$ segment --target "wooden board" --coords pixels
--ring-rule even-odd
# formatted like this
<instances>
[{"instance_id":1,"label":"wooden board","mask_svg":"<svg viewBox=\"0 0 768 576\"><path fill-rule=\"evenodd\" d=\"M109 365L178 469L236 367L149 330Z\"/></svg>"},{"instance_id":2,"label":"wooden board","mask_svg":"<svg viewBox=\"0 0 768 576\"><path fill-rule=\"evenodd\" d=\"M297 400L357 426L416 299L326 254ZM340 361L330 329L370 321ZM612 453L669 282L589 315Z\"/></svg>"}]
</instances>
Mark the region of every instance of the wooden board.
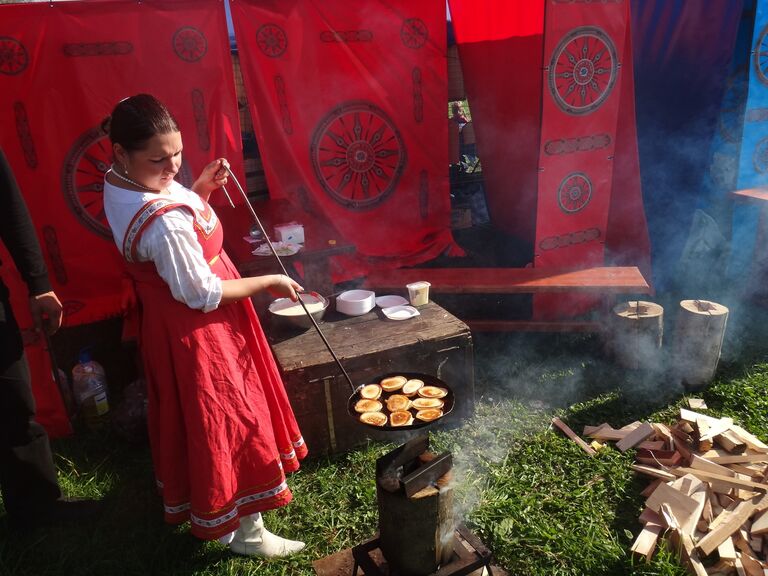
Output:
<instances>
[{"instance_id":1,"label":"wooden board","mask_svg":"<svg viewBox=\"0 0 768 576\"><path fill-rule=\"evenodd\" d=\"M430 282L434 291L444 293L473 294L499 294L553 292L639 293L644 294L650 293L650 287L637 267L595 267L579 270L556 268L414 268L375 272L369 275L366 281L367 286L378 291L402 291L408 283L423 280Z\"/></svg>"},{"instance_id":2,"label":"wooden board","mask_svg":"<svg viewBox=\"0 0 768 576\"><path fill-rule=\"evenodd\" d=\"M362 316L348 317L329 310L320 328L355 385L369 383L389 372L419 372L439 377L453 390L455 399L453 412L430 426L430 430L455 426L474 413L474 383L472 338L468 326L436 304L431 302L419 308L420 316L406 321L393 321L385 319L378 308ZM312 454L340 452L362 444L369 438L400 443L412 437L415 432L381 432L363 426L347 414L347 402L353 391L314 328L304 332L278 332L266 324L265 328L279 368L283 375L290 400L304 437Z\"/></svg>"}]
</instances>

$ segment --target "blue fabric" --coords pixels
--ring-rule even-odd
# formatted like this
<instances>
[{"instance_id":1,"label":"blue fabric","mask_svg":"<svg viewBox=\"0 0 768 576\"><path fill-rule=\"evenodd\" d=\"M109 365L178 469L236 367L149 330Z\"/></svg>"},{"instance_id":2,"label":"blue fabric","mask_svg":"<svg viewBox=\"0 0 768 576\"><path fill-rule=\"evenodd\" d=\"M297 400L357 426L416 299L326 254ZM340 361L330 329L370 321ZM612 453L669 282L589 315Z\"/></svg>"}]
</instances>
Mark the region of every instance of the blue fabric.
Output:
<instances>
[{"instance_id":1,"label":"blue fabric","mask_svg":"<svg viewBox=\"0 0 768 576\"><path fill-rule=\"evenodd\" d=\"M655 287L661 292L674 285L674 273L687 238L694 212L700 200L703 179L710 160L710 145L715 134L743 6L742 0L709 0L705 2L692 2L684 0L644 0L632 2L632 31L637 123L642 185L650 238Z\"/></svg>"}]
</instances>

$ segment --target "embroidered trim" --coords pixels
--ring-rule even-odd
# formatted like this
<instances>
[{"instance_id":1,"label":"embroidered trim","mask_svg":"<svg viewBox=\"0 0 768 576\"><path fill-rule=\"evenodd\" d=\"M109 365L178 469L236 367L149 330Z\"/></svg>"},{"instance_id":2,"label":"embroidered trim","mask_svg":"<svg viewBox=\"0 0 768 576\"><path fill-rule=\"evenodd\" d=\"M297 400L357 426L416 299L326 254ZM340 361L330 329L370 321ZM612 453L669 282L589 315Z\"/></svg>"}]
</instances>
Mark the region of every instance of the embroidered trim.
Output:
<instances>
[{"instance_id":1,"label":"embroidered trim","mask_svg":"<svg viewBox=\"0 0 768 576\"><path fill-rule=\"evenodd\" d=\"M215 528L231 520L237 516L238 512L238 507L250 503L271 498L288 489L287 483L284 480L281 484L269 490L249 495L236 499L234 507L227 512L217 517L209 520L201 518L192 513L190 515L190 521L199 526L206 528ZM166 506L166 510L170 509Z\"/></svg>"}]
</instances>

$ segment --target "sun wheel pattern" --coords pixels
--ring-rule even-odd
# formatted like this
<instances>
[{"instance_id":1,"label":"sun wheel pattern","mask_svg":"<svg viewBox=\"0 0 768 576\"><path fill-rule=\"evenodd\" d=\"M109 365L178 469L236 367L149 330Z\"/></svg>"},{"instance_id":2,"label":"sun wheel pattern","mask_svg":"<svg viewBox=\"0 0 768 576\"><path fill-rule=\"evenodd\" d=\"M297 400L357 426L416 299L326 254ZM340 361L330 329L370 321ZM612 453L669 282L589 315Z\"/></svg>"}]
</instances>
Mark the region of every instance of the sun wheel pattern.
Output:
<instances>
[{"instance_id":1,"label":"sun wheel pattern","mask_svg":"<svg viewBox=\"0 0 768 576\"><path fill-rule=\"evenodd\" d=\"M79 137L66 156L62 170L61 180L62 188L67 204L81 223L91 231L107 239L112 240L112 234L107 222L103 202L103 185L104 175L112 163L112 154L109 138L100 127L90 129ZM187 165L183 164L176 179L189 188L192 181Z\"/></svg>"},{"instance_id":2,"label":"sun wheel pattern","mask_svg":"<svg viewBox=\"0 0 768 576\"><path fill-rule=\"evenodd\" d=\"M549 91L558 107L565 112L572 115L582 115L591 113L600 107L610 94L615 83L618 69L617 54L613 42L605 32L596 27L580 27L573 30L562 39L554 50L550 63L548 73Z\"/></svg>"},{"instance_id":3,"label":"sun wheel pattern","mask_svg":"<svg viewBox=\"0 0 768 576\"><path fill-rule=\"evenodd\" d=\"M564 178L558 189L558 203L561 209L566 213L570 214L578 212L584 208L590 201L592 194L592 184L588 177L583 172L573 172Z\"/></svg>"},{"instance_id":4,"label":"sun wheel pattern","mask_svg":"<svg viewBox=\"0 0 768 576\"><path fill-rule=\"evenodd\" d=\"M361 210L372 208L382 202L395 188L406 164L406 152L402 137L389 117L375 105L365 102L354 102L340 106L328 114L315 129L310 147L311 158L315 174L321 186L332 199L348 209Z\"/></svg>"},{"instance_id":5,"label":"sun wheel pattern","mask_svg":"<svg viewBox=\"0 0 768 576\"><path fill-rule=\"evenodd\" d=\"M762 30L755 45L755 51L753 61L755 65L757 75L760 81L765 84L768 84L768 26Z\"/></svg>"},{"instance_id":6,"label":"sun wheel pattern","mask_svg":"<svg viewBox=\"0 0 768 576\"><path fill-rule=\"evenodd\" d=\"M9 37L0 37L0 73L7 75L15 75L20 73L25 70L28 65L29 61L28 53L22 44L18 41Z\"/></svg>"}]
</instances>

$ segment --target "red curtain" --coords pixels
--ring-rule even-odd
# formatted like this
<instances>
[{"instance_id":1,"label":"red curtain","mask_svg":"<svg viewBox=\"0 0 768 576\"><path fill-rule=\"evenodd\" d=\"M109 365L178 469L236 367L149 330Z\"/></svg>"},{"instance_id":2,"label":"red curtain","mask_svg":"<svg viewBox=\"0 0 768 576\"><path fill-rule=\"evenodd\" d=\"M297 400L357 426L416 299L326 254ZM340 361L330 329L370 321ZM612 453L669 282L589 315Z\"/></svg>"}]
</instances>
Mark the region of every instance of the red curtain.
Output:
<instances>
[{"instance_id":1,"label":"red curtain","mask_svg":"<svg viewBox=\"0 0 768 576\"><path fill-rule=\"evenodd\" d=\"M99 125L119 100L142 91L152 93L169 106L181 125L185 147L181 181L190 184L205 164L217 156L228 156L237 175L243 175L239 121L223 4L199 0L136 1L99 1L0 5L0 137L0 141L28 204L47 262L55 291L65 305L65 325L87 323L119 314L121 258L111 238L103 212L102 195L103 174L111 162L111 146ZM26 292L14 290L14 309L25 309ZM3 253L4 267L11 267L11 260Z\"/></svg>"},{"instance_id":2,"label":"red curtain","mask_svg":"<svg viewBox=\"0 0 768 576\"><path fill-rule=\"evenodd\" d=\"M434 0L416 2L404 0L374 0L363 3L340 0L239 0L231 6L249 104L272 198L288 198L295 206L324 215L365 259L335 270L336 282L365 272L369 265L399 267L426 261L454 246L450 231L450 202L448 189L446 31L444 1Z\"/></svg>"},{"instance_id":3,"label":"red curtain","mask_svg":"<svg viewBox=\"0 0 768 576\"><path fill-rule=\"evenodd\" d=\"M596 2L493 0L478 3L467 0L449 0L482 165L490 216L495 227L530 244L535 267L587 267L606 264L638 266L650 282L650 249L641 191L634 108L634 89L628 3L614 1ZM591 308L596 300L583 297L536 295L534 313L538 319L573 316Z\"/></svg>"}]
</instances>

